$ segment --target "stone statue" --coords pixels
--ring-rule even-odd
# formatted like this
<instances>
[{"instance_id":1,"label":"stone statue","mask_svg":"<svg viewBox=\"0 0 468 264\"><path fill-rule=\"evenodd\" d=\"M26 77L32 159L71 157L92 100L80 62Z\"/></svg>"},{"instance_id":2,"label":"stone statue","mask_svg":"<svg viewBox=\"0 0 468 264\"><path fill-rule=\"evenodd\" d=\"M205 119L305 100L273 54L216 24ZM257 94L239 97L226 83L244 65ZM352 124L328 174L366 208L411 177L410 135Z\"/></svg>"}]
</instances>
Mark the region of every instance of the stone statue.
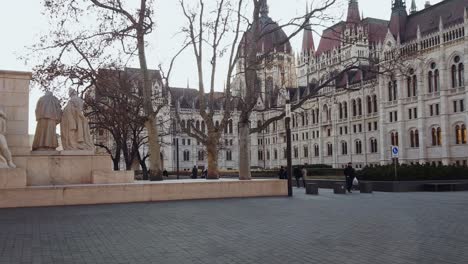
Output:
<instances>
[{"instance_id":1,"label":"stone statue","mask_svg":"<svg viewBox=\"0 0 468 264\"><path fill-rule=\"evenodd\" d=\"M16 166L13 162L11 153L8 147L7 141L5 136L6 132L6 116L5 112L3 108L0 108L0 168L16 168Z\"/></svg>"},{"instance_id":2,"label":"stone statue","mask_svg":"<svg viewBox=\"0 0 468 264\"><path fill-rule=\"evenodd\" d=\"M94 151L94 145L91 139L90 131L88 121L83 113L83 109L84 101L80 98L75 90L69 88L69 94L70 98L68 102L63 111L62 119L61 124L61 139L62 145L64 150L79 150Z\"/></svg>"},{"instance_id":3,"label":"stone statue","mask_svg":"<svg viewBox=\"0 0 468 264\"><path fill-rule=\"evenodd\" d=\"M35 112L36 114L37 125L34 139L32 149L34 151L55 151L58 146L58 143L56 131L56 126L60 123L62 112L59 100L51 92L47 91L45 95L40 98L37 104Z\"/></svg>"}]
</instances>

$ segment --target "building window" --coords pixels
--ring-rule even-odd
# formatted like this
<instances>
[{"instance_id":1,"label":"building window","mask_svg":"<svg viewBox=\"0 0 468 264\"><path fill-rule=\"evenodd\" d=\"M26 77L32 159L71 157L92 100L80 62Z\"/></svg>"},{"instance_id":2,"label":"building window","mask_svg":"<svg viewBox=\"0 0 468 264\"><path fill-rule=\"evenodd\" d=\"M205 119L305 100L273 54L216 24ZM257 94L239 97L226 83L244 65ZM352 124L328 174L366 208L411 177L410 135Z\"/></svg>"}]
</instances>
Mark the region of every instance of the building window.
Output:
<instances>
[{"instance_id":1,"label":"building window","mask_svg":"<svg viewBox=\"0 0 468 264\"><path fill-rule=\"evenodd\" d=\"M357 116L357 104L356 100L353 99L352 102L352 113L353 117Z\"/></svg>"},{"instance_id":2,"label":"building window","mask_svg":"<svg viewBox=\"0 0 468 264\"><path fill-rule=\"evenodd\" d=\"M367 113L370 114L371 114L373 109L372 106L372 98L369 96L367 96Z\"/></svg>"},{"instance_id":3,"label":"building window","mask_svg":"<svg viewBox=\"0 0 468 264\"><path fill-rule=\"evenodd\" d=\"M362 154L362 142L360 140L356 140L355 143L355 153L358 154Z\"/></svg>"},{"instance_id":4,"label":"building window","mask_svg":"<svg viewBox=\"0 0 468 264\"><path fill-rule=\"evenodd\" d=\"M232 153L229 149L227 152L226 150L226 160L228 161L232 161Z\"/></svg>"},{"instance_id":5,"label":"building window","mask_svg":"<svg viewBox=\"0 0 468 264\"><path fill-rule=\"evenodd\" d=\"M198 151L198 161L204 161L205 155L204 151Z\"/></svg>"},{"instance_id":6,"label":"building window","mask_svg":"<svg viewBox=\"0 0 468 264\"><path fill-rule=\"evenodd\" d=\"M389 135L391 136L391 145L394 146L399 146L399 141L398 132L393 132Z\"/></svg>"},{"instance_id":7,"label":"building window","mask_svg":"<svg viewBox=\"0 0 468 264\"><path fill-rule=\"evenodd\" d=\"M452 88L460 87L464 86L464 64L459 61L461 61L460 56L456 56L454 59L453 64L451 68L451 72Z\"/></svg>"},{"instance_id":8,"label":"building window","mask_svg":"<svg viewBox=\"0 0 468 264\"><path fill-rule=\"evenodd\" d=\"M373 95L373 107L374 113L377 113L378 111L378 107L377 103L378 105L377 95Z\"/></svg>"},{"instance_id":9,"label":"building window","mask_svg":"<svg viewBox=\"0 0 468 264\"><path fill-rule=\"evenodd\" d=\"M308 156L309 152L308 154L309 151L308 146L304 146L303 149L304 153L303 154L304 158L308 158L309 154Z\"/></svg>"},{"instance_id":10,"label":"building window","mask_svg":"<svg viewBox=\"0 0 468 264\"><path fill-rule=\"evenodd\" d=\"M440 127L435 127L431 129L432 142L432 146L441 146L442 144L442 132Z\"/></svg>"},{"instance_id":11,"label":"building window","mask_svg":"<svg viewBox=\"0 0 468 264\"><path fill-rule=\"evenodd\" d=\"M439 71L437 68L437 67L436 63L432 63L430 67L431 68L429 72L428 73L428 83L429 93L438 92L439 90L440 85L439 81L440 81L439 75Z\"/></svg>"},{"instance_id":12,"label":"building window","mask_svg":"<svg viewBox=\"0 0 468 264\"><path fill-rule=\"evenodd\" d=\"M278 158L278 153L277 149L274 149L274 160L277 160Z\"/></svg>"},{"instance_id":13,"label":"building window","mask_svg":"<svg viewBox=\"0 0 468 264\"><path fill-rule=\"evenodd\" d=\"M333 147L332 143L328 143L327 146L327 156L332 156L333 154Z\"/></svg>"},{"instance_id":14,"label":"building window","mask_svg":"<svg viewBox=\"0 0 468 264\"><path fill-rule=\"evenodd\" d=\"M388 89L389 101L396 101L398 96L397 93L398 86L397 85L397 81L395 80L388 82Z\"/></svg>"},{"instance_id":15,"label":"building window","mask_svg":"<svg viewBox=\"0 0 468 264\"><path fill-rule=\"evenodd\" d=\"M410 133L410 147L413 148L419 148L419 134L418 130L411 130Z\"/></svg>"},{"instance_id":16,"label":"building window","mask_svg":"<svg viewBox=\"0 0 468 264\"><path fill-rule=\"evenodd\" d=\"M341 152L342 155L347 155L348 153L348 148L346 140L345 142L344 140L341 144L342 151Z\"/></svg>"},{"instance_id":17,"label":"building window","mask_svg":"<svg viewBox=\"0 0 468 264\"><path fill-rule=\"evenodd\" d=\"M359 97L357 100L358 110L358 116L362 116L362 101Z\"/></svg>"},{"instance_id":18,"label":"building window","mask_svg":"<svg viewBox=\"0 0 468 264\"><path fill-rule=\"evenodd\" d=\"M186 161L190 161L190 152L187 150L183 152L183 160Z\"/></svg>"},{"instance_id":19,"label":"building window","mask_svg":"<svg viewBox=\"0 0 468 264\"><path fill-rule=\"evenodd\" d=\"M295 159L299 158L299 152L297 147L294 147L294 157Z\"/></svg>"},{"instance_id":20,"label":"building window","mask_svg":"<svg viewBox=\"0 0 468 264\"><path fill-rule=\"evenodd\" d=\"M463 125L458 125L455 127L456 143L457 144L467 144L467 132L466 125L462 124Z\"/></svg>"},{"instance_id":21,"label":"building window","mask_svg":"<svg viewBox=\"0 0 468 264\"><path fill-rule=\"evenodd\" d=\"M258 159L259 161L263 161L264 159L263 155L263 151L259 150L258 153Z\"/></svg>"},{"instance_id":22,"label":"building window","mask_svg":"<svg viewBox=\"0 0 468 264\"><path fill-rule=\"evenodd\" d=\"M372 138L371 140L370 138L370 145L371 151L369 152L373 153L377 153L378 151L377 139Z\"/></svg>"},{"instance_id":23,"label":"building window","mask_svg":"<svg viewBox=\"0 0 468 264\"><path fill-rule=\"evenodd\" d=\"M320 155L319 151L319 147L316 143L316 145L314 145L314 155L315 157L319 157Z\"/></svg>"}]
</instances>

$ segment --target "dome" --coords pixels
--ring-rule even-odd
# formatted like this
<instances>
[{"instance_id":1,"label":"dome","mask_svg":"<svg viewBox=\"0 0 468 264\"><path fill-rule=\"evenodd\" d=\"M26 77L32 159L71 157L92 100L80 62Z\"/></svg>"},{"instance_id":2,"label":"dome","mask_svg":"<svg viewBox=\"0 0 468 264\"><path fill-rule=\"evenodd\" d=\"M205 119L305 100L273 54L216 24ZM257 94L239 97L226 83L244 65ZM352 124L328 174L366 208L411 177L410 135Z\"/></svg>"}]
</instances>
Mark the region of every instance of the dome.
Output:
<instances>
[{"instance_id":1,"label":"dome","mask_svg":"<svg viewBox=\"0 0 468 264\"><path fill-rule=\"evenodd\" d=\"M268 15L268 8L267 1L263 0L261 10L261 16L259 20L260 34L261 38L257 46L257 52L262 54L275 52L282 52L292 54L292 48L289 40L287 35L279 25L271 19ZM242 43L244 43L246 38L246 34L251 34L251 30L249 30L243 35Z\"/></svg>"}]
</instances>

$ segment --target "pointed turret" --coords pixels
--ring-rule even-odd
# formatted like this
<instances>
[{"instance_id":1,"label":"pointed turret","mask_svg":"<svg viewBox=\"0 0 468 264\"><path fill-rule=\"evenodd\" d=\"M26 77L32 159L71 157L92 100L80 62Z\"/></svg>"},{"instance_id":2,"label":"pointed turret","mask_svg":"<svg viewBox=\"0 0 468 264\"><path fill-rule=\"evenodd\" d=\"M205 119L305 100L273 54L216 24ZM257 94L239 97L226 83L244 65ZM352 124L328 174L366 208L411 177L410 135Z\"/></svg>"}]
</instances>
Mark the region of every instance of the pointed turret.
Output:
<instances>
[{"instance_id":1,"label":"pointed turret","mask_svg":"<svg viewBox=\"0 0 468 264\"><path fill-rule=\"evenodd\" d=\"M307 54L315 52L315 46L313 38L313 33L309 22L304 29L303 38L302 50L303 54ZM308 16L309 12L308 6L306 6L306 16Z\"/></svg>"},{"instance_id":2,"label":"pointed turret","mask_svg":"<svg viewBox=\"0 0 468 264\"><path fill-rule=\"evenodd\" d=\"M347 21L345 22L350 23L355 23L355 24L359 23L361 19L360 16L358 0L349 0L348 8Z\"/></svg>"},{"instance_id":3,"label":"pointed turret","mask_svg":"<svg viewBox=\"0 0 468 264\"><path fill-rule=\"evenodd\" d=\"M261 16L264 17L268 17L269 12L269 8L268 5L267 0L259 0L261 1L260 12Z\"/></svg>"},{"instance_id":4,"label":"pointed turret","mask_svg":"<svg viewBox=\"0 0 468 264\"><path fill-rule=\"evenodd\" d=\"M410 14L413 14L417 12L417 8L415 0L412 0L410 11Z\"/></svg>"},{"instance_id":5,"label":"pointed turret","mask_svg":"<svg viewBox=\"0 0 468 264\"><path fill-rule=\"evenodd\" d=\"M389 28L391 32L394 36L396 38L401 37L401 40L404 41L405 31L406 27L406 23L408 15L406 9L406 5L405 1L401 0L393 0L392 9L392 13L389 25Z\"/></svg>"}]
</instances>

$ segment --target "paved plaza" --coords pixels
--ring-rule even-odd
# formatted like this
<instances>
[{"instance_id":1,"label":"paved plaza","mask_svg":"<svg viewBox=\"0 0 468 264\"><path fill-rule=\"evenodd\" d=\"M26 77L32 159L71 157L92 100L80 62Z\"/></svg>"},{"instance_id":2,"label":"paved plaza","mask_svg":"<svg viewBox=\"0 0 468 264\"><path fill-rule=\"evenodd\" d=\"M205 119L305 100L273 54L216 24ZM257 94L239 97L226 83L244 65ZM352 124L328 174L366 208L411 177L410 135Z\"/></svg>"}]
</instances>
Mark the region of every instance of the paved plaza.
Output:
<instances>
[{"instance_id":1,"label":"paved plaza","mask_svg":"<svg viewBox=\"0 0 468 264\"><path fill-rule=\"evenodd\" d=\"M387 193L335 195L329 190L320 190L320 196L305 196L302 189L292 198L268 198L192 201L157 203L42 208L0 209L0 264L25 263L173 263L177 264L194 263L246 264L251 263L288 264L303 263L390 263L394 264L405 263L468 263L468 192L450 193Z\"/></svg>"}]
</instances>

